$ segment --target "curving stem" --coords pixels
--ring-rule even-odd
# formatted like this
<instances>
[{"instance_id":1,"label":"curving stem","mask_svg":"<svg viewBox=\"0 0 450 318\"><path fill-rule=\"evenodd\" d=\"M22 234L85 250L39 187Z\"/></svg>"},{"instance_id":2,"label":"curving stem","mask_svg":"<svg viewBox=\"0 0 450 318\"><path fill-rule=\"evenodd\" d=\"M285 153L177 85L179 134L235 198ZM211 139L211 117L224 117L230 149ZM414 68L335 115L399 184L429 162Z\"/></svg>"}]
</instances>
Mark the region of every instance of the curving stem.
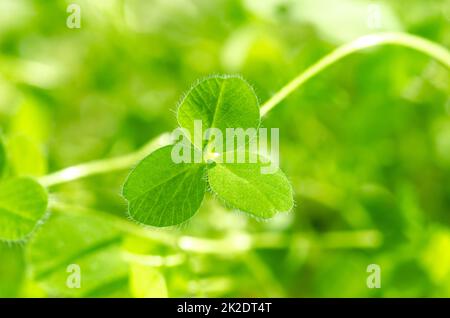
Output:
<instances>
[{"instance_id":1,"label":"curving stem","mask_svg":"<svg viewBox=\"0 0 450 318\"><path fill-rule=\"evenodd\" d=\"M443 46L421 37L404 33L378 33L360 37L353 41L339 47L321 59L301 73L283 87L260 107L260 115L264 116L294 91L300 87L310 79L334 63L351 54L367 48L389 44L407 47L423 53L435 59L450 69L450 52ZM135 152L122 156L94 161L77 165L63 169L42 177L37 180L46 187L68 182L92 175L127 169L156 149L170 143L170 137L168 133L165 133L148 142L145 146Z\"/></svg>"},{"instance_id":2,"label":"curving stem","mask_svg":"<svg viewBox=\"0 0 450 318\"><path fill-rule=\"evenodd\" d=\"M405 33L380 33L363 36L353 41L339 47L324 57L301 73L282 88L261 106L260 112L261 116L264 116L284 99L310 79L334 63L351 54L370 47L385 45L397 45L407 47L423 53L432 57L450 69L450 53L445 47L423 38Z\"/></svg>"}]
</instances>

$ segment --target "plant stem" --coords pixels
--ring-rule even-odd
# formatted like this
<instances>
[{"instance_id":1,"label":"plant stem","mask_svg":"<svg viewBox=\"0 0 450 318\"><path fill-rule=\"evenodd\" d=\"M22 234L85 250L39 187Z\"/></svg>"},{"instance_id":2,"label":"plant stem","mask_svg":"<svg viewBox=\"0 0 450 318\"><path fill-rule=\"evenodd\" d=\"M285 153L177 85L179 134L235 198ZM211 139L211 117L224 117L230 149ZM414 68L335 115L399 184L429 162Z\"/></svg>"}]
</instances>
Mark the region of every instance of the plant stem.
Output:
<instances>
[{"instance_id":1,"label":"plant stem","mask_svg":"<svg viewBox=\"0 0 450 318\"><path fill-rule=\"evenodd\" d=\"M99 160L89 162L69 167L39 178L38 180L43 186L50 187L59 184L76 180L85 177L119 170L128 169L134 165L150 153L160 147L170 143L170 133L164 133L151 140L141 148L136 151L122 156Z\"/></svg>"},{"instance_id":2,"label":"plant stem","mask_svg":"<svg viewBox=\"0 0 450 318\"><path fill-rule=\"evenodd\" d=\"M289 235L282 233L270 233L266 232L252 233L239 232L233 231L219 238L208 238L186 235L176 231L155 230L132 222L124 218L99 210L70 204L54 199L50 201L50 208L57 213L80 215L101 215L103 219L124 234L130 234L183 252L216 255L234 255L239 254L246 255L249 251L257 249L282 249L290 245L293 240L301 239L311 245L315 246L322 249L347 249L356 248L367 249L378 248L381 244L383 239L381 233L376 230L350 231L334 232L321 233L320 239L309 235ZM148 263L153 262L156 267L158 258L150 257L140 259L141 262L147 261ZM173 266L173 258L170 262Z\"/></svg>"},{"instance_id":3,"label":"plant stem","mask_svg":"<svg viewBox=\"0 0 450 318\"><path fill-rule=\"evenodd\" d=\"M344 45L339 47L302 72L296 77L283 87L272 97L261 106L260 112L261 116L265 116L269 112L277 105L297 89L310 79L325 69L348 55L362 50L371 47L390 44L407 47L423 53L435 59L450 69L450 53L445 47L420 37L403 33L378 33L364 36ZM38 181L44 186L49 187L93 175L119 170L128 169L156 149L161 146L169 144L170 138L167 132L152 140L143 147L135 152L126 155L108 159L98 160L66 168L42 177Z\"/></svg>"},{"instance_id":4,"label":"plant stem","mask_svg":"<svg viewBox=\"0 0 450 318\"><path fill-rule=\"evenodd\" d=\"M186 259L185 254L180 253L166 256L156 255L145 255L128 252L127 251L122 254L127 261L147 266L156 267L171 267L178 266L184 263Z\"/></svg>"},{"instance_id":5,"label":"plant stem","mask_svg":"<svg viewBox=\"0 0 450 318\"><path fill-rule=\"evenodd\" d=\"M432 57L450 69L450 53L445 47L420 37L403 33L379 33L361 37L351 42L339 47L302 72L296 77L283 87L267 101L261 107L260 112L261 116L264 116L283 100L307 81L334 63L351 54L370 47L385 45L389 44L403 46L416 50Z\"/></svg>"}]
</instances>

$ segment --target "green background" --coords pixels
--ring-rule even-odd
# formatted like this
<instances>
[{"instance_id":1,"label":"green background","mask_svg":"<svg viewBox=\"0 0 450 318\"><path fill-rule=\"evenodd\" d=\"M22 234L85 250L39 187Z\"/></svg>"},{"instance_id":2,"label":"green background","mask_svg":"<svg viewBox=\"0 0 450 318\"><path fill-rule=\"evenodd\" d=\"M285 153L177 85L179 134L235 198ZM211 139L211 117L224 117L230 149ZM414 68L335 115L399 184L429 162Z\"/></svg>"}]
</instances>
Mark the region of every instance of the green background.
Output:
<instances>
[{"instance_id":1,"label":"green background","mask_svg":"<svg viewBox=\"0 0 450 318\"><path fill-rule=\"evenodd\" d=\"M65 204L49 212L45 221L26 242L0 244L0 296L7 297L145 297L152 296L387 297L450 296L450 79L448 69L422 54L400 47L371 48L340 61L303 86L274 109L263 121L264 128L280 128L281 166L293 185L296 205L293 211L263 222L226 208L210 194L199 211L189 222L171 229L146 229L126 219L126 201L119 195L128 170L104 174L51 188L49 197ZM409 32L450 47L450 1L278 0L154 0L39 1L0 0L0 124L12 175L40 176L78 163L121 155L134 151L154 137L177 126L174 112L179 99L197 79L212 74L241 74L254 88L262 103L297 74L337 46L365 34L384 30ZM81 8L81 29L69 29L66 24L68 4L77 2ZM381 289L369 289L366 284L368 264L381 265ZM82 288L67 288L68 264L80 264ZM380 10L380 26L373 22L374 10Z\"/></svg>"}]
</instances>

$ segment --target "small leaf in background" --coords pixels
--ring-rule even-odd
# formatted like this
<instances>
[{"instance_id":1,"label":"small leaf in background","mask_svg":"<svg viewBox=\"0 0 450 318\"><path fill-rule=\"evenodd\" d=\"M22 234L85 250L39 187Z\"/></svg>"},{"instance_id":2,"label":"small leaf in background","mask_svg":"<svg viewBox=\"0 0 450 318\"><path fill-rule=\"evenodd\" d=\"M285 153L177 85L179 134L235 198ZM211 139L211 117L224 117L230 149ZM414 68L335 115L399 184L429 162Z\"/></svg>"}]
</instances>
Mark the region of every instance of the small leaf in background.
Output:
<instances>
[{"instance_id":1,"label":"small leaf in background","mask_svg":"<svg viewBox=\"0 0 450 318\"><path fill-rule=\"evenodd\" d=\"M235 76L213 76L201 81L192 88L181 102L177 114L177 118L181 127L188 129L191 137L198 141L202 140L203 136L194 136L194 120L201 120L203 132L209 128L219 128L224 135L227 128L254 128L258 127L260 121L258 100L252 87L242 78Z\"/></svg>"},{"instance_id":2,"label":"small leaf in background","mask_svg":"<svg viewBox=\"0 0 450 318\"><path fill-rule=\"evenodd\" d=\"M36 234L27 247L27 256L33 277L51 297L94 297L125 296L128 291L128 265L122 256L121 248L122 236L120 232L114 228L112 223L97 215L76 215L68 211L61 212L57 210ZM74 263L80 270L80 288L74 288L66 283L71 273L67 269Z\"/></svg>"},{"instance_id":3,"label":"small leaf in background","mask_svg":"<svg viewBox=\"0 0 450 318\"><path fill-rule=\"evenodd\" d=\"M33 180L28 178L12 178L4 181L0 183L0 240L15 241L25 239L35 228L38 223L44 216L47 208L47 195L46 191L40 184Z\"/></svg>"},{"instance_id":4,"label":"small leaf in background","mask_svg":"<svg viewBox=\"0 0 450 318\"><path fill-rule=\"evenodd\" d=\"M129 201L129 213L132 219L144 224L148 225L161 227L179 224L191 218L197 211L203 199L206 186L205 170L206 166L203 164L174 163L171 157L172 146L166 146L155 151L141 161L128 177L123 188L123 196Z\"/></svg>"},{"instance_id":5,"label":"small leaf in background","mask_svg":"<svg viewBox=\"0 0 450 318\"><path fill-rule=\"evenodd\" d=\"M133 296L137 298L164 298L168 297L168 293L166 283L163 275L156 269L151 267L138 264L131 264L130 286L130 290Z\"/></svg>"},{"instance_id":6,"label":"small leaf in background","mask_svg":"<svg viewBox=\"0 0 450 318\"><path fill-rule=\"evenodd\" d=\"M17 294L22 284L23 279L25 275L25 266L23 254L23 248L18 245L11 245L0 241L0 298L7 297L13 297L17 296Z\"/></svg>"},{"instance_id":7,"label":"small leaf in background","mask_svg":"<svg viewBox=\"0 0 450 318\"><path fill-rule=\"evenodd\" d=\"M291 210L293 206L293 197L291 185L282 171L278 169L274 174L261 174L261 168L267 163L218 163L212 168L208 170L208 180L212 191L228 204L235 208L262 218L268 218L272 217L279 212L286 212Z\"/></svg>"},{"instance_id":8,"label":"small leaf in background","mask_svg":"<svg viewBox=\"0 0 450 318\"><path fill-rule=\"evenodd\" d=\"M15 176L43 176L47 171L47 162L44 154L40 147L31 138L24 135L14 135L8 139L7 145L8 161L10 172Z\"/></svg>"},{"instance_id":9,"label":"small leaf in background","mask_svg":"<svg viewBox=\"0 0 450 318\"><path fill-rule=\"evenodd\" d=\"M406 240L406 227L405 218L401 210L396 203L395 196L382 186L375 184L364 184L361 188L357 196L359 199L360 203L366 210L376 228L380 229L384 236L384 243L386 247L391 246L395 246L399 244L405 244Z\"/></svg>"}]
</instances>

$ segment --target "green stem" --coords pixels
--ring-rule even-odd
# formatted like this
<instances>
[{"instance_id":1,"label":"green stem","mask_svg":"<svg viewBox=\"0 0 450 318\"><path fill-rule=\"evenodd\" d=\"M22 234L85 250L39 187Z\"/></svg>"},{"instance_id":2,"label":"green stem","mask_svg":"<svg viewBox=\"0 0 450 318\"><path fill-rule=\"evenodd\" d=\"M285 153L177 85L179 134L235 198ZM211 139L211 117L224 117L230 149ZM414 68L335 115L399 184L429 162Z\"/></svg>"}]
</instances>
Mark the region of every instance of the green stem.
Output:
<instances>
[{"instance_id":1,"label":"green stem","mask_svg":"<svg viewBox=\"0 0 450 318\"><path fill-rule=\"evenodd\" d=\"M180 253L166 256L156 255L145 255L128 252L123 252L124 259L130 262L153 267L173 267L181 265L185 262L186 258L185 254Z\"/></svg>"},{"instance_id":2,"label":"green stem","mask_svg":"<svg viewBox=\"0 0 450 318\"><path fill-rule=\"evenodd\" d=\"M389 44L403 46L416 50L434 58L445 66L450 70L450 53L445 47L420 37L403 33L379 33L361 37L336 49L305 70L283 87L267 101L261 107L260 112L261 116L264 116L283 100L307 81L334 63L351 54L370 47L385 45Z\"/></svg>"},{"instance_id":3,"label":"green stem","mask_svg":"<svg viewBox=\"0 0 450 318\"><path fill-rule=\"evenodd\" d=\"M274 233L262 232L258 233L232 232L220 238L207 238L187 235L183 235L179 232L173 231L167 232L163 230L155 231L132 222L124 218L105 212L94 209L82 207L70 204L54 199L50 201L50 209L57 213L66 213L78 215L90 215L94 214L101 215L103 219L124 234L128 234L166 246L182 252L216 255L246 255L250 250L265 249L283 249L290 245L293 240L301 239L309 245L314 245L322 249L345 249L356 248L367 249L378 248L381 244L383 239L381 233L375 230L353 231L334 232L322 233L320 238L313 237L309 235L295 235L293 236L282 233ZM171 258L168 265L168 259L163 260L149 255L138 260L142 263L146 262L157 267L158 261L170 266L175 266L181 260L176 258L177 262ZM128 257L134 257L130 253ZM134 256L137 261L137 254Z\"/></svg>"},{"instance_id":4,"label":"green stem","mask_svg":"<svg viewBox=\"0 0 450 318\"><path fill-rule=\"evenodd\" d=\"M336 49L305 70L283 87L272 97L261 106L260 112L261 116L265 116L269 112L277 105L306 82L329 66L335 63L348 55L362 50L371 47L390 44L407 47L423 53L435 59L450 69L450 53L445 47L420 37L403 33L379 33L361 37ZM69 167L42 177L38 181L48 187L93 175L119 170L128 169L151 152L160 146L169 144L168 132L154 139L138 151L123 156L107 159L99 160Z\"/></svg>"},{"instance_id":5,"label":"green stem","mask_svg":"<svg viewBox=\"0 0 450 318\"><path fill-rule=\"evenodd\" d=\"M122 156L99 160L89 162L69 167L39 178L38 180L43 186L50 187L55 185L72 181L85 177L120 170L128 169L134 165L150 153L160 147L170 143L170 133L164 133L151 140L145 145L137 151Z\"/></svg>"}]
</instances>

